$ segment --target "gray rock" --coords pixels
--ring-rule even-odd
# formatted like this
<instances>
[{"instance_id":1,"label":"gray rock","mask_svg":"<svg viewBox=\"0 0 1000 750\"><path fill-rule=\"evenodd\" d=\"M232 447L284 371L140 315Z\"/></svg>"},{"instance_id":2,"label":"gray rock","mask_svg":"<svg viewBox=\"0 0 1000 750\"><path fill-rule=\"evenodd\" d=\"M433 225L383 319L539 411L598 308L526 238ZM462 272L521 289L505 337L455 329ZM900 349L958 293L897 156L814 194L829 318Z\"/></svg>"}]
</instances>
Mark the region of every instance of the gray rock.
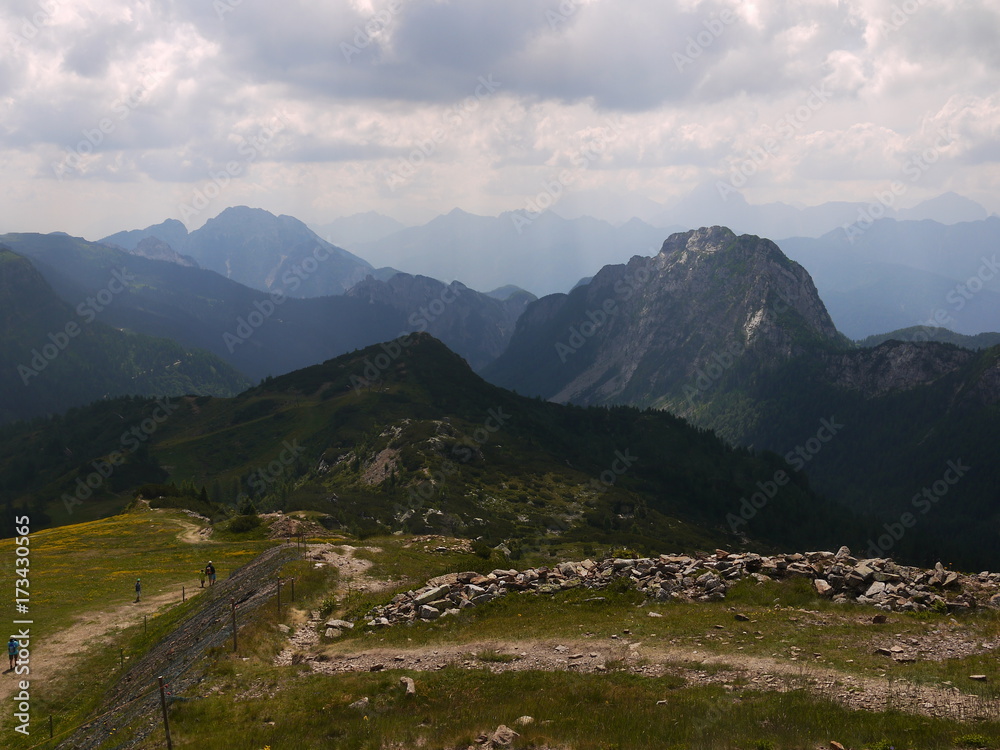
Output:
<instances>
[{"instance_id":1,"label":"gray rock","mask_svg":"<svg viewBox=\"0 0 1000 750\"><path fill-rule=\"evenodd\" d=\"M442 585L440 586L436 586L419 594L413 599L413 603L419 606L420 605L439 599L450 591L450 586L446 585Z\"/></svg>"},{"instance_id":2,"label":"gray rock","mask_svg":"<svg viewBox=\"0 0 1000 750\"><path fill-rule=\"evenodd\" d=\"M441 612L437 608L427 605L422 605L419 610L419 616L421 619L430 620L436 619L441 616Z\"/></svg>"}]
</instances>

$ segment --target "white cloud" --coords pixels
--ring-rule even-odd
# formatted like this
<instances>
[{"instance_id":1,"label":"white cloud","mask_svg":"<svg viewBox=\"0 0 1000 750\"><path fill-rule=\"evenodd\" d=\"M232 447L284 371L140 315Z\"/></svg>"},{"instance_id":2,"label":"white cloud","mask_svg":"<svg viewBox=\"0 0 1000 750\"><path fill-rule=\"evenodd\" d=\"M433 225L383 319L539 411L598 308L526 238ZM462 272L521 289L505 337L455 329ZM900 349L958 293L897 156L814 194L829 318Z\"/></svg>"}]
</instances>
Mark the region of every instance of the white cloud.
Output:
<instances>
[{"instance_id":1,"label":"white cloud","mask_svg":"<svg viewBox=\"0 0 1000 750\"><path fill-rule=\"evenodd\" d=\"M922 150L937 128L951 127L956 136L920 185L986 194L998 187L1000 8L990 0L873 0L777 2L612 0L354 0L340 3L300 0L279 4L223 0L225 12L206 0L101 1L11 0L0 11L0 35L11 51L0 62L0 151L7 168L0 177L5 225L33 220L37 229L103 233L176 214L177 203L254 141L280 111L286 119L282 131L260 148L219 200L228 206L241 200L317 220L371 208L395 215L445 212L455 205L490 213L519 207L552 173L575 163L612 120L625 124L578 173L573 189L635 190L659 201L725 175L799 108L814 86L832 94L759 169L745 190L754 200L852 200L872 185L895 178L909 154ZM77 165L59 181L53 168L69 159ZM417 160L417 168L400 183L389 180ZM494 82L483 96L482 79Z\"/></svg>"}]
</instances>

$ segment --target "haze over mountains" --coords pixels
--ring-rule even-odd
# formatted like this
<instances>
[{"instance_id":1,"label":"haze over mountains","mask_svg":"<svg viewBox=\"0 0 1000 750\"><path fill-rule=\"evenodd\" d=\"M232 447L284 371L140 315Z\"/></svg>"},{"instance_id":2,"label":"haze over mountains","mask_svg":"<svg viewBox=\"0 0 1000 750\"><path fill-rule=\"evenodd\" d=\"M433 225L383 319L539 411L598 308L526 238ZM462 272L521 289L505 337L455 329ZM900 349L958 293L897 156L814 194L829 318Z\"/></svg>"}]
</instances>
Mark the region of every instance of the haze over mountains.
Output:
<instances>
[{"instance_id":1,"label":"haze over mountains","mask_svg":"<svg viewBox=\"0 0 1000 750\"><path fill-rule=\"evenodd\" d=\"M71 305L105 283L115 268L134 268L143 279L102 312L102 321L129 331L173 339L181 345L213 353L251 379L286 372L358 347L414 331L431 332L481 371L504 353L518 318L535 296L520 289L570 289L607 267L656 256L665 231L634 218L617 226L588 216L564 220L554 210L530 216L515 212L497 217L476 216L457 209L422 226L401 229L399 223L371 212L330 223L325 230L353 242L356 254L328 242L297 219L243 206L227 209L192 233L174 219L140 230L122 231L93 244L63 235L7 235L7 245L33 262L58 296ZM1000 330L1000 282L995 249L1000 239L1000 218L990 217L952 224L886 219L835 228L818 237L795 237L778 241L779 248L808 271L836 329L856 340L918 325L935 326L970 335ZM786 206L749 206L736 194L727 199L752 222L767 222L769 217L808 217L818 229L818 215L843 218L844 203L799 210ZM975 203L948 193L913 210L952 219L984 213ZM706 194L690 196L673 209L697 211L715 199ZM688 319L686 337L705 332L696 319ZM545 379L547 359L534 364L534 377ZM677 366L699 364L690 357ZM682 304L676 318L689 314Z\"/></svg>"},{"instance_id":2,"label":"haze over mountains","mask_svg":"<svg viewBox=\"0 0 1000 750\"><path fill-rule=\"evenodd\" d=\"M885 519L906 511L914 488L932 486L950 459L974 467L934 528L948 534L912 533L895 548L909 556L935 554L962 560L963 548L991 544L1000 521L994 497L1000 478L994 443L1000 399L1000 348L973 350L954 345L990 346L993 336L963 339L942 330L919 329L858 347L839 330L808 270L771 241L716 226L671 234L655 254L634 255L625 263L607 264L570 292L536 297L514 286L481 293L460 282L394 271L379 279L370 264L322 240L297 220L246 208L229 210L189 235L170 222L100 244L62 235L5 234L0 240L29 260L61 299L78 301L125 269L130 281L99 314L102 322L139 334L169 337L184 347L203 349L255 380L285 373L370 345L363 376L350 388L380 391L414 331L433 334L492 382L521 394L580 405L627 406L670 411L737 444L774 452L797 471L807 468L815 488L853 513ZM969 264L980 284L964 305L989 323L996 280L985 250L997 237L1000 220L991 218L952 225L885 219L872 223L852 245L842 228L819 237L783 241L819 269L821 282L830 286L853 278L855 299L884 303L893 284L924 306L935 301L922 290L905 288L913 275L937 278L956 289ZM409 236L411 253L451 224L460 228L451 250L466 243L482 251L477 235L511 222L509 217L477 217L456 211L421 228L402 230L375 242ZM605 222L543 214L532 225L542 238L565 240L584 226L603 239L660 231L636 221L615 228ZM346 289L345 293L299 298L284 295L276 273L287 266L286 240L292 242L302 286ZM552 270L520 252L504 254L496 237L494 274L509 268ZM760 538L774 530L775 518L730 517L731 532ZM201 266L221 259L255 278L256 290ZM194 392L224 394L233 386L206 378L184 381ZM102 396L142 391L113 383ZM53 409L51 399L25 408L35 415ZM895 270L863 284L870 267ZM822 450L795 453L818 434ZM187 252L180 254L157 234L170 237ZM363 280L350 284L351 275L368 270ZM874 327L878 314L861 319ZM128 252L127 244L153 257ZM872 287L882 296L863 296Z\"/></svg>"}]
</instances>

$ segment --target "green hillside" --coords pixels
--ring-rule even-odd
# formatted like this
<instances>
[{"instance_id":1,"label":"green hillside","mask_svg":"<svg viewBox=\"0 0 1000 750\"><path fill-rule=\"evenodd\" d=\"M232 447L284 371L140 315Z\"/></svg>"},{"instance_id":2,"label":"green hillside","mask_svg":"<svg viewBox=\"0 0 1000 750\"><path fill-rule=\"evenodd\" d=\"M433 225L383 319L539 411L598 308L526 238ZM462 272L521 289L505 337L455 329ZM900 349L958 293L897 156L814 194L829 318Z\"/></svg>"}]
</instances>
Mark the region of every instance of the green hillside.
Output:
<instances>
[{"instance_id":1,"label":"green hillside","mask_svg":"<svg viewBox=\"0 0 1000 750\"><path fill-rule=\"evenodd\" d=\"M190 393L235 394L249 385L248 380L231 366L205 351L185 348L173 341L117 330L103 323L97 316L128 288L129 277L109 275L101 286L74 308L62 301L26 259L0 246L0 388L6 397L0 401L0 423L55 413L96 400L125 394L152 395L176 395Z\"/></svg>"},{"instance_id":2,"label":"green hillside","mask_svg":"<svg viewBox=\"0 0 1000 750\"><path fill-rule=\"evenodd\" d=\"M427 334L409 338L409 346L379 345L265 382L235 398L184 398L164 407L148 400L128 399L98 404L29 427L12 427L0 434L0 461L6 502L44 510L56 524L104 515L123 507L144 482L172 482L216 507L207 511L225 517L220 507L317 511L328 526L361 535L403 530L415 533L444 532L494 546L504 543L515 558L523 550L571 544L623 545L639 549L696 548L743 544L730 523L752 495L762 507L751 532L759 541L833 546L859 536L860 523L810 492L805 474L795 471L777 456L731 448L719 438L666 413L628 408L581 408L528 399L490 385L474 374L463 360ZM167 488L151 488L146 495L181 493ZM101 468L111 475L98 483Z\"/></svg>"}]
</instances>

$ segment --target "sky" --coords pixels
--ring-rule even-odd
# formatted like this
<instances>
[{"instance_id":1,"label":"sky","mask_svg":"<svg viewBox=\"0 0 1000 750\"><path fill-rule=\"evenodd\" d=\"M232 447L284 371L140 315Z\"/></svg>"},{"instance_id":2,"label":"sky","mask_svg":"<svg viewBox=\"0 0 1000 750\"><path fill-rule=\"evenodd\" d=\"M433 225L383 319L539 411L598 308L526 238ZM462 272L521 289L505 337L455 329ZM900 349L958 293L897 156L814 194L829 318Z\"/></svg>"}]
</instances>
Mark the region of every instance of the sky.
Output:
<instances>
[{"instance_id":1,"label":"sky","mask_svg":"<svg viewBox=\"0 0 1000 750\"><path fill-rule=\"evenodd\" d=\"M318 223L369 210L415 224L455 208L486 215L554 206L572 194L668 204L697 189L738 190L752 203L782 201L813 205L833 200L868 201L885 195L902 208L950 190L978 201L990 211L1000 211L1000 0L782 0L753 2L720 0L286 0L4 0L0 12L0 231L64 231L92 239L176 217L193 230L228 206L244 204Z\"/></svg>"}]
</instances>

